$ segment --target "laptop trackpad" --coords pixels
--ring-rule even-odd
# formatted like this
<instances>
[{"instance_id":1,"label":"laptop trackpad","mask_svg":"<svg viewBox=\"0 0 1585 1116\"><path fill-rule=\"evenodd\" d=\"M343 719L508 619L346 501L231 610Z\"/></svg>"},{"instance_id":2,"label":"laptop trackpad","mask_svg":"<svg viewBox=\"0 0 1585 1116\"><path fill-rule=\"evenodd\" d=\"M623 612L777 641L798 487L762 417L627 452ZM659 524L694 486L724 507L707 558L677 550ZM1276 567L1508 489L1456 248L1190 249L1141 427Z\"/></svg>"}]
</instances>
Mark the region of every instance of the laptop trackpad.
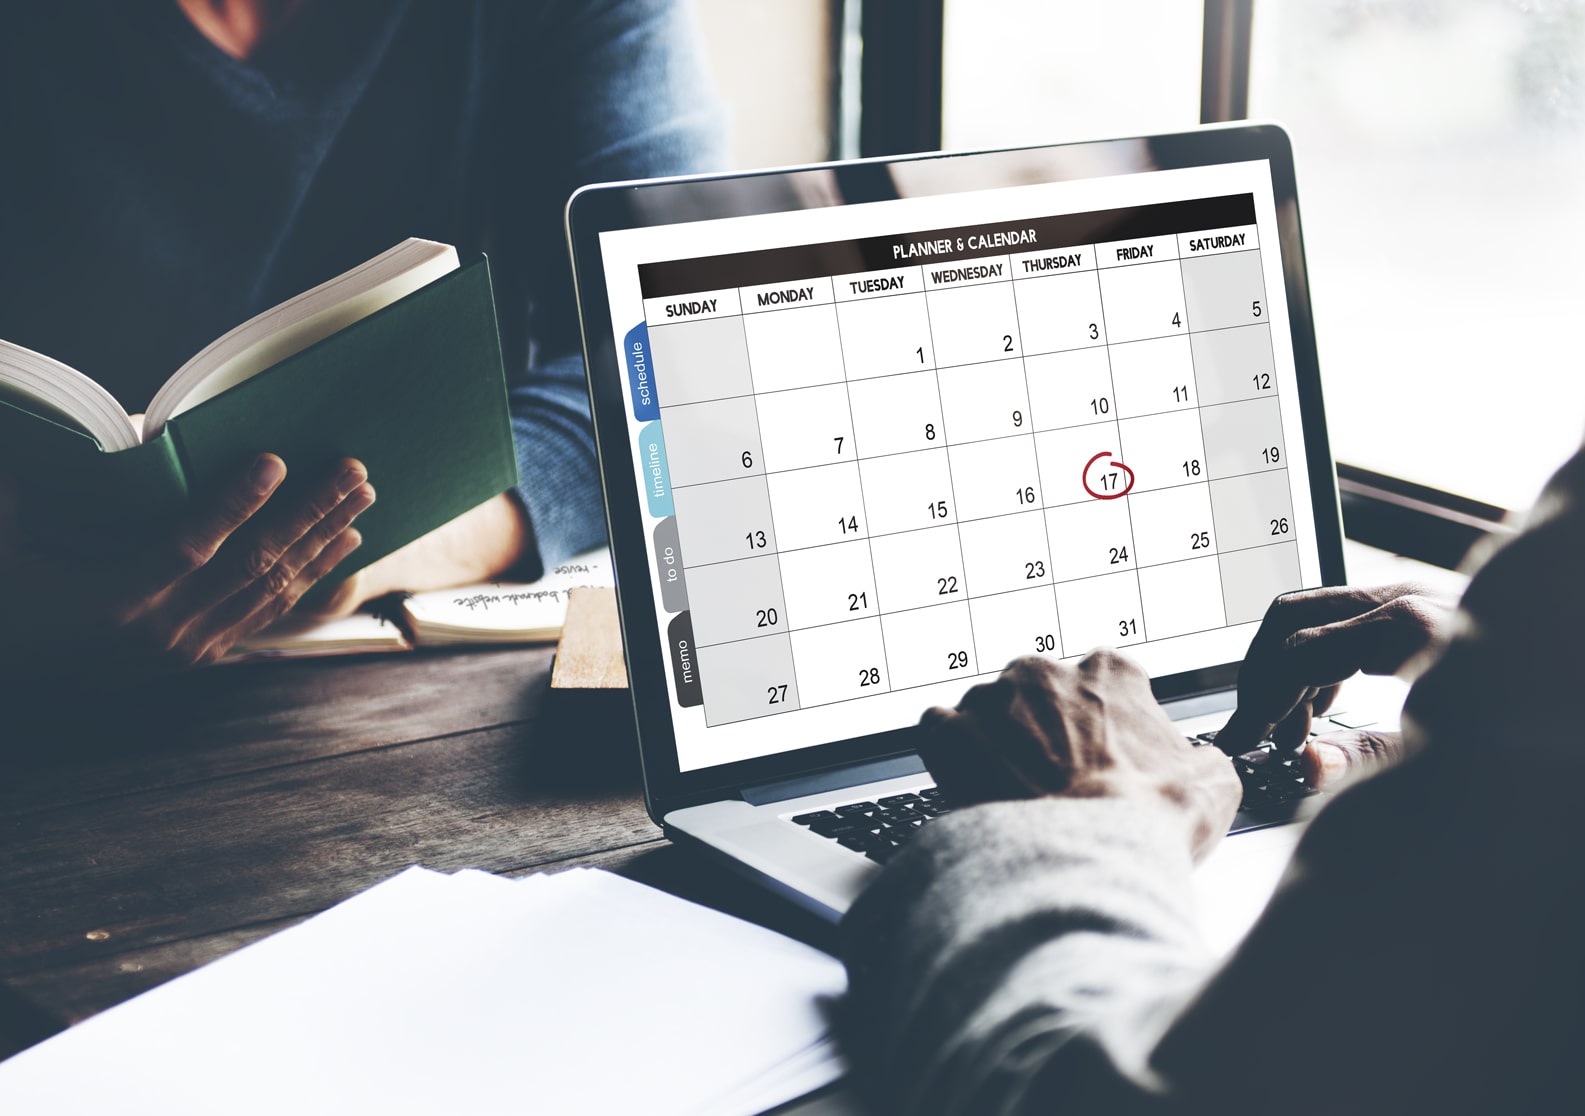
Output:
<instances>
[{"instance_id":1,"label":"laptop trackpad","mask_svg":"<svg viewBox=\"0 0 1585 1116\"><path fill-rule=\"evenodd\" d=\"M1224 957L1236 947L1259 916L1275 890L1305 828L1304 824L1291 824L1238 833L1225 839L1195 871L1194 882L1199 924L1206 940L1216 954Z\"/></svg>"}]
</instances>

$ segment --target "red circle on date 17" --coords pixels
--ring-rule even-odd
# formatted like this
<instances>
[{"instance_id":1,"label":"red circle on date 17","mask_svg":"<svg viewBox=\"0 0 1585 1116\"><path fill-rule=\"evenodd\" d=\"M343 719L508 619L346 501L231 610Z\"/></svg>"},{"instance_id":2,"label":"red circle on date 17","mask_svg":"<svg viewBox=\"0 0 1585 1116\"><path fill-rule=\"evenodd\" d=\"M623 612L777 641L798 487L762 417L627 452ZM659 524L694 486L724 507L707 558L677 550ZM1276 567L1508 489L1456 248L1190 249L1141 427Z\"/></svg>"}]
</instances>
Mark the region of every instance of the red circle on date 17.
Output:
<instances>
[{"instance_id":1,"label":"red circle on date 17","mask_svg":"<svg viewBox=\"0 0 1585 1116\"><path fill-rule=\"evenodd\" d=\"M1135 474L1130 468L1106 450L1095 455L1087 462L1082 475L1082 482L1087 493L1096 499L1105 500L1117 499L1127 494L1135 484ZM1101 485L1103 489L1111 487L1116 491L1098 491L1091 487L1089 474L1092 467L1104 459L1111 459L1110 470L1110 486L1107 480L1107 473L1101 476Z\"/></svg>"}]
</instances>

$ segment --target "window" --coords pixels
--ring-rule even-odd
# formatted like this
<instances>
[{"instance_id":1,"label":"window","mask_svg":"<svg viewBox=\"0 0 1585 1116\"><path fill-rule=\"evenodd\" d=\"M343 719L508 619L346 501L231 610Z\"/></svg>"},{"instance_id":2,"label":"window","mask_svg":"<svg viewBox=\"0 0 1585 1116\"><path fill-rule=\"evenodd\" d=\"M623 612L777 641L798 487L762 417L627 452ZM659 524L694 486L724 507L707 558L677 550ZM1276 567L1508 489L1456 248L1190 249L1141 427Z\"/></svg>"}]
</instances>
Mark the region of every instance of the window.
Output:
<instances>
[{"instance_id":1,"label":"window","mask_svg":"<svg viewBox=\"0 0 1585 1116\"><path fill-rule=\"evenodd\" d=\"M834 98L833 21L841 20L840 5L829 0L701 0L696 4L708 58L720 95L728 108L734 164L743 169L822 161L832 156L831 132Z\"/></svg>"},{"instance_id":2,"label":"window","mask_svg":"<svg viewBox=\"0 0 1585 1116\"><path fill-rule=\"evenodd\" d=\"M1338 460L1506 507L1527 507L1543 480L1578 446L1585 427L1585 371L1578 326L1585 290L1585 0L1332 0L1301 4L1256 4L1250 63L1250 114L1283 121L1293 139L1333 452Z\"/></svg>"},{"instance_id":3,"label":"window","mask_svg":"<svg viewBox=\"0 0 1585 1116\"><path fill-rule=\"evenodd\" d=\"M1585 104L1585 0L1206 0L1135 0L1123 5L1051 0L704 0L702 7L725 92L735 109L741 166L864 154L1024 145L1189 128L1204 115L1278 119L1293 136L1334 457L1341 463L1449 494L1446 504L1480 516L1478 503L1521 508L1585 434L1585 371L1573 327L1585 296ZM779 51L744 48L774 40Z\"/></svg>"},{"instance_id":4,"label":"window","mask_svg":"<svg viewBox=\"0 0 1585 1116\"><path fill-rule=\"evenodd\" d=\"M942 61L942 146L947 149L1005 147L1177 130L1195 126L1199 116L1202 12L1199 5L1176 0L1135 0L1129 3L1098 4L1084 0L946 0L944 18Z\"/></svg>"}]
</instances>

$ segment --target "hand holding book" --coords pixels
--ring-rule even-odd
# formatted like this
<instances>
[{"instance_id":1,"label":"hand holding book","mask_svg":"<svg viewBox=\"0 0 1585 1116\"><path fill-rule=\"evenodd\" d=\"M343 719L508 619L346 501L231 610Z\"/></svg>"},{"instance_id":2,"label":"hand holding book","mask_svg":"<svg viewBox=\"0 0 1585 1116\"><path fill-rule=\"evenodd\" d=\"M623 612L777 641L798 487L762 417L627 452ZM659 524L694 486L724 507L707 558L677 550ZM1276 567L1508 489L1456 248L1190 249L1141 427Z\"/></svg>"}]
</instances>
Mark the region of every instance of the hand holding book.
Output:
<instances>
[{"instance_id":1,"label":"hand holding book","mask_svg":"<svg viewBox=\"0 0 1585 1116\"><path fill-rule=\"evenodd\" d=\"M158 390L138 422L105 387L50 357L0 339L0 469L18 488L0 525L0 668L15 679L22 665L105 662L119 674L208 661L291 608L316 581L330 587L357 579L332 602L345 608L384 588L419 588L492 576L510 567L528 543L527 519L503 492L519 480L488 268L482 257L463 267L450 246L412 239L237 326L195 355ZM350 521L373 503L368 474L376 474L386 498L350 531ZM482 537L468 527L475 512L493 526ZM439 561L449 551L468 555L461 569ZM51 537L49 546L20 542L30 532ZM392 560L363 578L360 571L388 555ZM269 461L258 487L244 479Z\"/></svg>"},{"instance_id":2,"label":"hand holding book","mask_svg":"<svg viewBox=\"0 0 1585 1116\"><path fill-rule=\"evenodd\" d=\"M236 643L281 616L362 542L351 522L376 500L363 465L347 458L308 485L280 492L287 470L279 456L262 453L209 499L195 502L173 527L152 530L123 549L50 554L25 541L19 520L20 498L15 482L0 476L0 614L8 618L0 645L0 666L8 677L84 670L88 660L141 673L217 660Z\"/></svg>"}]
</instances>

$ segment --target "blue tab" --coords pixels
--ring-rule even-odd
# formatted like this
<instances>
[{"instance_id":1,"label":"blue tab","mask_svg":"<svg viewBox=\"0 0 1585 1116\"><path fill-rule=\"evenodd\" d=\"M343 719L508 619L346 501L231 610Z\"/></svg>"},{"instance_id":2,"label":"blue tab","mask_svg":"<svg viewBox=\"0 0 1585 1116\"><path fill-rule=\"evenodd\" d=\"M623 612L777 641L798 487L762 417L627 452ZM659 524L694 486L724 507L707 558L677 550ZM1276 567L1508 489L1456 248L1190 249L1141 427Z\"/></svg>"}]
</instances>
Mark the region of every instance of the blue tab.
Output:
<instances>
[{"instance_id":1,"label":"blue tab","mask_svg":"<svg viewBox=\"0 0 1585 1116\"><path fill-rule=\"evenodd\" d=\"M637 447L644 477L644 485L649 513L660 520L674 514L673 501L661 424L656 421L648 424L639 433Z\"/></svg>"},{"instance_id":2,"label":"blue tab","mask_svg":"<svg viewBox=\"0 0 1585 1116\"><path fill-rule=\"evenodd\" d=\"M659 419L658 404L654 387L654 373L646 323L641 322L629 331L624 342L624 358L628 372L634 417L640 421Z\"/></svg>"}]
</instances>

